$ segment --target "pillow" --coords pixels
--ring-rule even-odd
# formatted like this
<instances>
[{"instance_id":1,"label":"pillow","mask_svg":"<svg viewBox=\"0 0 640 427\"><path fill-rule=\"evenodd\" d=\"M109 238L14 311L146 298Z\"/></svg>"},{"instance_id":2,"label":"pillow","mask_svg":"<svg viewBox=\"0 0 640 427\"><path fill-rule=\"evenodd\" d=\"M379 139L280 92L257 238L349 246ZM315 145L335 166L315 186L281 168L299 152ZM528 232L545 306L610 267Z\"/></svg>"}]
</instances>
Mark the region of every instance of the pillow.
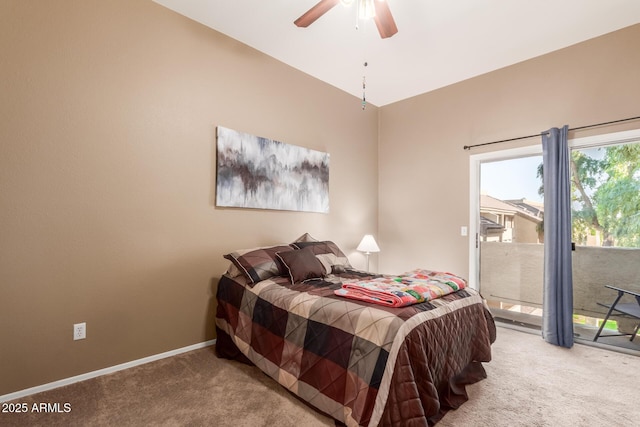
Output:
<instances>
[{"instance_id":1,"label":"pillow","mask_svg":"<svg viewBox=\"0 0 640 427\"><path fill-rule=\"evenodd\" d=\"M313 252L310 247L299 250L294 250L276 253L277 256L288 271L290 279L292 283L301 282L308 279L319 278L324 277L325 269L323 265Z\"/></svg>"},{"instance_id":2,"label":"pillow","mask_svg":"<svg viewBox=\"0 0 640 427\"><path fill-rule=\"evenodd\" d=\"M243 272L232 262L230 262L225 274L233 278L243 275Z\"/></svg>"},{"instance_id":3,"label":"pillow","mask_svg":"<svg viewBox=\"0 0 640 427\"><path fill-rule=\"evenodd\" d=\"M309 233L306 233L296 239L293 243L302 242L317 242L318 240L312 237Z\"/></svg>"},{"instance_id":4,"label":"pillow","mask_svg":"<svg viewBox=\"0 0 640 427\"><path fill-rule=\"evenodd\" d=\"M352 268L346 256L334 242L330 241L323 241L319 242L295 242L290 245L297 249L301 249L310 248L311 250L324 266L325 270L325 274L331 274L333 266L337 266L345 268Z\"/></svg>"},{"instance_id":5,"label":"pillow","mask_svg":"<svg viewBox=\"0 0 640 427\"><path fill-rule=\"evenodd\" d=\"M279 252L294 251L291 247L287 245L278 246L237 250L223 256L232 262L245 276L249 282L253 284L271 277L286 274L285 269L280 266L275 254Z\"/></svg>"}]
</instances>

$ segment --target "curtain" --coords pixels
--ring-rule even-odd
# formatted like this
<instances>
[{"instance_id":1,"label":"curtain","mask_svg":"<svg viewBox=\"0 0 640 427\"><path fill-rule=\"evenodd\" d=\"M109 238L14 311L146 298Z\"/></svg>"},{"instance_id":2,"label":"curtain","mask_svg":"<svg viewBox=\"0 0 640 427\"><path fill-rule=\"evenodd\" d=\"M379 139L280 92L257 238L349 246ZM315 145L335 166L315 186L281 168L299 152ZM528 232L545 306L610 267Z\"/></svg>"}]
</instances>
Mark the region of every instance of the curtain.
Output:
<instances>
[{"instance_id":1,"label":"curtain","mask_svg":"<svg viewBox=\"0 0 640 427\"><path fill-rule=\"evenodd\" d=\"M561 129L553 128L542 134L543 158L544 211L544 265L543 298L543 321L542 336L548 343L569 348L573 346L573 323L572 318L573 308L572 257L571 229L570 156L568 144L568 125Z\"/></svg>"}]
</instances>

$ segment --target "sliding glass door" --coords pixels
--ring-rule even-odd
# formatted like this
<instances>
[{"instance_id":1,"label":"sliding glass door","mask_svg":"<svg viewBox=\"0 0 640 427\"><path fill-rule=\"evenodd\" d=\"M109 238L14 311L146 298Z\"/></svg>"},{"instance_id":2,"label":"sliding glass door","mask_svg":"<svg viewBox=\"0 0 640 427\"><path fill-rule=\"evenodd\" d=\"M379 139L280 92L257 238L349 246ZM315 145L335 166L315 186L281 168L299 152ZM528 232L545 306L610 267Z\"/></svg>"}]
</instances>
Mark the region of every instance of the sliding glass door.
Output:
<instances>
[{"instance_id":1,"label":"sliding glass door","mask_svg":"<svg viewBox=\"0 0 640 427\"><path fill-rule=\"evenodd\" d=\"M598 303L611 303L618 293L603 285L611 285L640 292L640 192L640 138L627 134L627 138L613 138L606 140L583 141L575 146L571 153L572 185L572 240L576 246L573 258L574 294L574 331L579 338L592 339L608 309ZM605 337L621 332L632 333L636 322L615 316L605 326L604 337L598 341L640 349L640 343L635 346L626 339Z\"/></svg>"},{"instance_id":2,"label":"sliding glass door","mask_svg":"<svg viewBox=\"0 0 640 427\"><path fill-rule=\"evenodd\" d=\"M640 164L640 130L571 140L572 196L572 240L576 245L573 253L574 329L577 339L592 340L608 309L599 304L611 303L617 294L604 286L608 284L640 292ZM527 147L470 156L470 284L481 291L497 319L537 328L541 324L544 239L542 168L541 146L537 144ZM630 332L633 322L614 317L606 326L605 333ZM633 343L627 338L604 338L597 341L640 349L640 339Z\"/></svg>"},{"instance_id":3,"label":"sliding glass door","mask_svg":"<svg viewBox=\"0 0 640 427\"><path fill-rule=\"evenodd\" d=\"M506 158L502 152L484 156L478 163L478 192L476 201L478 208L476 223L478 262L478 278L481 290L495 316L500 320L535 326L541 325L543 256L543 218L544 206L541 192L542 178L540 174L542 155L538 153L510 151Z\"/></svg>"}]
</instances>

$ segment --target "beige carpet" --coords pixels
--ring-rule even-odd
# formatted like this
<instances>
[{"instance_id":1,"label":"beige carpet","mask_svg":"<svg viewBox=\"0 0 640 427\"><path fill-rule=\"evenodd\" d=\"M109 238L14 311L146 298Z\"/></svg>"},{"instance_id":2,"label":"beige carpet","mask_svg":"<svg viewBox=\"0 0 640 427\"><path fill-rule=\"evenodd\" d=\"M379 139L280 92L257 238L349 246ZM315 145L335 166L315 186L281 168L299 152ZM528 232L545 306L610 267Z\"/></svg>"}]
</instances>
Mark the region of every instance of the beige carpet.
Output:
<instances>
[{"instance_id":1,"label":"beige carpet","mask_svg":"<svg viewBox=\"0 0 640 427\"><path fill-rule=\"evenodd\" d=\"M548 344L541 339L539 331L532 334L499 327L497 340L492 349L492 362L484 364L488 378L467 388L470 399L458 410L449 412L438 425L439 427L462 426L528 426L570 427L595 426L628 427L640 425L640 357L577 344L570 349L566 349Z\"/></svg>"},{"instance_id":2,"label":"beige carpet","mask_svg":"<svg viewBox=\"0 0 640 427\"><path fill-rule=\"evenodd\" d=\"M240 363L216 358L213 347L208 347L67 386L16 400L16 403L27 403L30 409L33 403L70 402L72 412L47 414L40 413L10 414L0 413L0 426L198 426L243 427L272 426L334 426L334 422L310 409L256 368Z\"/></svg>"},{"instance_id":3,"label":"beige carpet","mask_svg":"<svg viewBox=\"0 0 640 427\"><path fill-rule=\"evenodd\" d=\"M0 413L0 426L131 426L152 425L177 426L334 426L333 421L313 411L256 369L242 364L216 358L212 348L205 348L101 377L20 399L12 403L26 403L30 411L26 414ZM539 336L499 327L497 340L493 347L493 362L485 364L489 378L468 388L470 400L459 409L448 413L437 426L640 426L640 358L581 345L568 350L546 344ZM69 402L71 413L31 413L33 403L58 403L63 404Z\"/></svg>"}]
</instances>

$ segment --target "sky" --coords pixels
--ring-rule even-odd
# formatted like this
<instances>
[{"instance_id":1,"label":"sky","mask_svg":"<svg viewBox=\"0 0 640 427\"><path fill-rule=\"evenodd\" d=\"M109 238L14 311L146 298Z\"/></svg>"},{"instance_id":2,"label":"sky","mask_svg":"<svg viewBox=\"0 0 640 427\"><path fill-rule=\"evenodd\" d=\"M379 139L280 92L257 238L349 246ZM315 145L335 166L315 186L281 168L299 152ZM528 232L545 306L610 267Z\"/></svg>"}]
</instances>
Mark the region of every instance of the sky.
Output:
<instances>
[{"instance_id":1,"label":"sky","mask_svg":"<svg viewBox=\"0 0 640 427\"><path fill-rule=\"evenodd\" d=\"M488 195L501 200L512 199L519 199L524 198L535 201L543 202L543 197L538 194L538 190L541 184L541 180L536 175L538 165L542 163L542 155L483 163L482 162L480 172L480 184L481 192Z\"/></svg>"}]
</instances>

